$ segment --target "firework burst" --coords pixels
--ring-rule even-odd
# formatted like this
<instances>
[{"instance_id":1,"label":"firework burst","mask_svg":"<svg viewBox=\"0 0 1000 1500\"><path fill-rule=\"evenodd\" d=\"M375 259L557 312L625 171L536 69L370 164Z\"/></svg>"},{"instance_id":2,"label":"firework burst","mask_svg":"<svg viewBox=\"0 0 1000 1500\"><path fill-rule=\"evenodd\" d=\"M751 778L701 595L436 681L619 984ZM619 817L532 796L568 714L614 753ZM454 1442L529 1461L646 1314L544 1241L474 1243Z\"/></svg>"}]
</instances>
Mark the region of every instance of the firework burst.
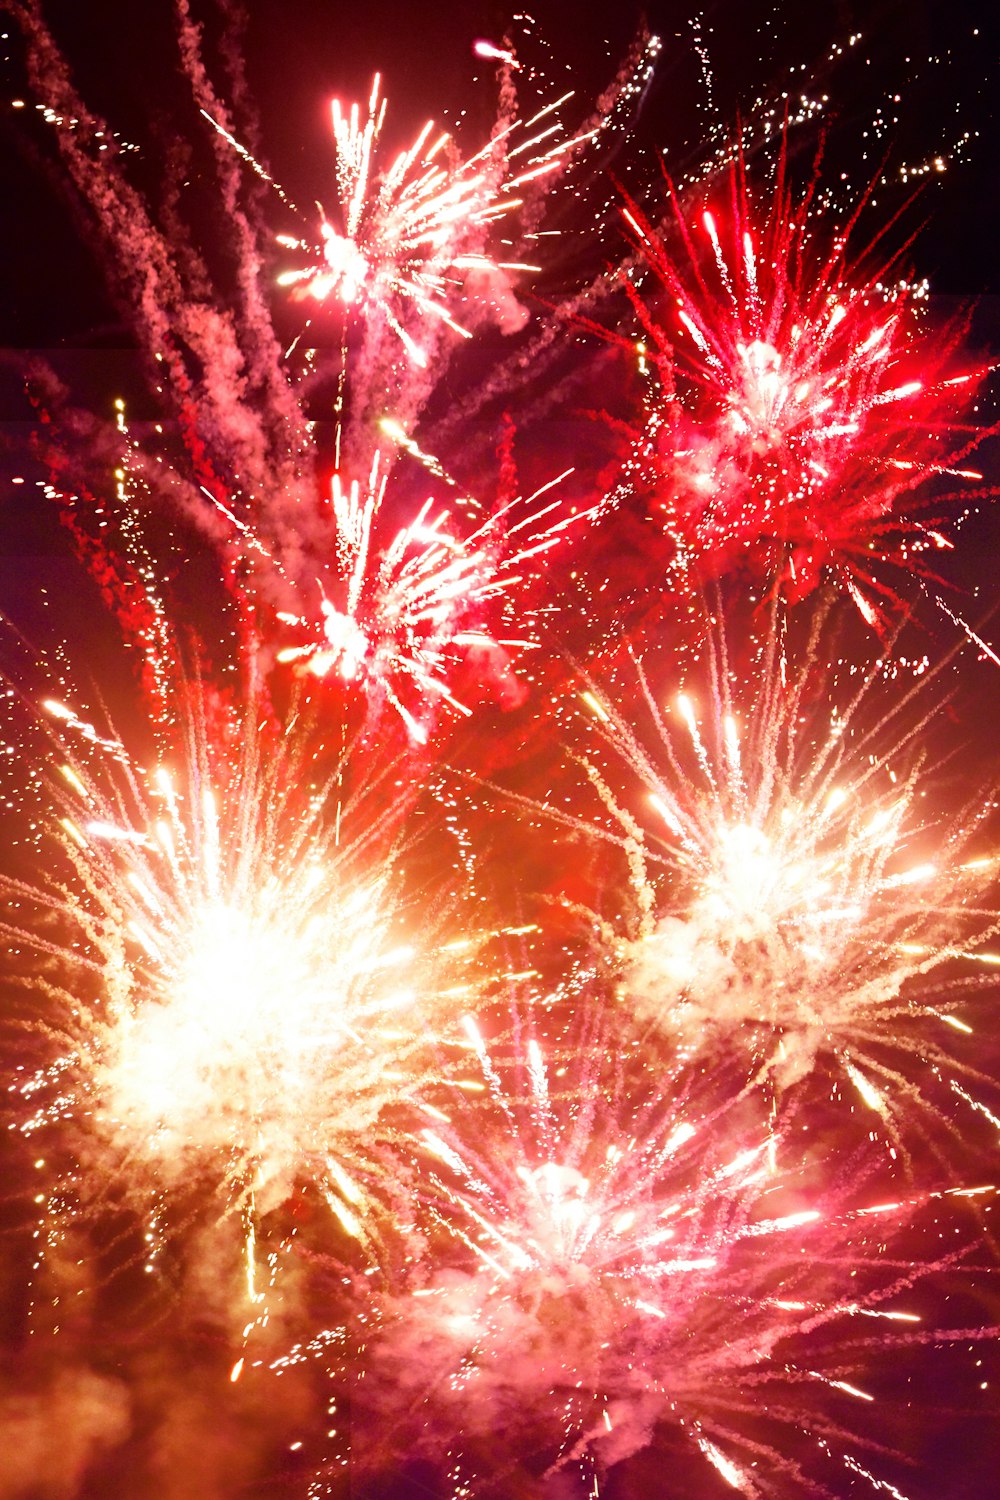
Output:
<instances>
[{"instance_id":1,"label":"firework burst","mask_svg":"<svg viewBox=\"0 0 1000 1500\"><path fill-rule=\"evenodd\" d=\"M717 112L711 53L724 41L699 14L669 60L671 102L691 63L705 94L695 151L658 139L684 183L657 221L639 167L655 121L657 39L644 32L578 127L530 16L473 52L498 70L496 127L452 138L428 125L395 155L380 77L361 106L333 105L333 169L298 208L260 157L250 75L285 93L274 49L243 67L243 7L166 6L180 67L165 67L151 7L116 7L114 37L97 28L102 75L119 50L156 95L91 74L82 94L39 0L9 0L24 46L17 119L29 154L58 164L130 332L121 366L59 353L29 361L35 446L11 503L38 488L57 505L90 582L10 584L28 636L75 640L30 652L53 695L23 723L13 682L0 684L14 727L0 750L3 810L17 830L0 884L0 928L11 949L2 1028L13 1170L4 1200L5 1349L19 1361L0 1383L2 1497L444 1494L458 1500L594 1500L650 1494L832 1500L954 1489L977 1464L975 1420L995 1402L990 1224L995 1190L967 1187L980 1135L1000 1125L983 1020L997 958L993 788L945 799L930 659L906 663L885 620L925 595L985 481L970 465L981 373L959 348L970 319L935 332L928 287L907 277L906 208L858 244L899 185L870 156L891 115L876 48L833 40L822 85L851 51L881 92L861 152L868 191L795 180L794 136L827 110L798 64L783 86L735 68L747 112L735 132ZM90 639L114 712L80 706L81 654ZM613 362L582 330L639 356L639 379L606 380ZM118 621L117 650L82 617L99 591ZM614 529L568 559L563 534L613 517ZM41 534L31 507L10 505L12 548ZM927 1381L948 1403L934 1425L910 1398ZM353 71L341 37L325 31L330 77ZM300 63L309 30L291 10L282 38ZM455 28L428 12L414 22L420 45ZM499 808L469 765L515 789ZM590 660L586 715L566 681ZM924 1419L942 1463L910 1483L925 1453ZM111 678L134 663L142 711ZM82 277L73 326L97 327ZM581 425L582 404L607 406L609 423ZM109 119L87 107L108 83Z\"/></svg>"},{"instance_id":2,"label":"firework burst","mask_svg":"<svg viewBox=\"0 0 1000 1500\"><path fill-rule=\"evenodd\" d=\"M543 498L570 470L531 495L502 504L485 519L476 518L477 502L459 502L474 528L466 536L456 535L451 512L431 500L381 548L374 539L388 481L377 454L365 490L354 480L347 489L335 474L331 494L337 541L336 601L320 581L320 627L311 643L283 648L278 661L298 663L299 669L321 678L331 674L366 687L374 710L386 700L404 722L411 741L425 743L441 704L466 715L469 711L450 687L449 671L460 658L477 663L483 675L495 681L506 699L519 702L525 694L509 666L511 651L534 645L530 628L526 637L498 636L486 622L491 605L502 620L514 614L515 593L531 563L547 554L574 524L595 519L601 507L564 512L561 502ZM285 613L283 623L301 627L309 621Z\"/></svg>"},{"instance_id":3,"label":"firework burst","mask_svg":"<svg viewBox=\"0 0 1000 1500\"><path fill-rule=\"evenodd\" d=\"M879 622L881 604L898 603L884 565L893 563L931 577L930 554L953 547L947 522L925 513L943 502L939 480L951 481L966 502L981 490L982 474L964 463L983 433L967 437L961 424L984 374L955 359L964 327L936 335L922 306L927 288L904 278L899 255L876 262L877 244L852 255L862 203L848 222L830 234L817 222L816 183L797 197L787 182L782 150L772 201L762 213L749 192L741 163L731 168L728 197L689 216L672 187L673 231L658 228L630 201L624 217L657 294L625 284L644 331L643 353L657 371L658 389L650 398L647 424L629 460L630 476L644 489L678 547L678 567L700 581L750 561L791 601L807 597L825 577L846 588L869 625Z\"/></svg>"},{"instance_id":4,"label":"firework burst","mask_svg":"<svg viewBox=\"0 0 1000 1500\"><path fill-rule=\"evenodd\" d=\"M483 301L510 305L509 273L538 270L539 266L493 260L483 248L492 223L521 205L518 193L535 181L559 170L573 150L597 133L592 131L570 139L563 137L555 117L565 98L545 107L525 124L513 121L496 129L486 147L464 162L458 157L449 134L435 134L432 121L425 125L412 145L382 173L376 172L376 158L386 107L376 75L363 122L356 104L345 114L338 99L331 105L337 157L338 227L322 213L319 247L288 236L279 237L287 249L312 250L311 262L278 278L297 295L323 303L334 297L347 306L376 308L402 342L410 359L419 366L427 364L427 352L406 326L406 309L412 310L418 322L435 319L463 337L469 334L451 311L457 296L468 296L479 285Z\"/></svg>"},{"instance_id":5,"label":"firework burst","mask_svg":"<svg viewBox=\"0 0 1000 1500\"><path fill-rule=\"evenodd\" d=\"M733 1105L700 1107L678 1076L638 1084L639 1053L609 1067L609 1039L598 1031L552 1046L522 1022L507 1044L487 1045L476 1021L464 1022L484 1093L482 1103L422 1135L432 1168L424 1196L430 1227L443 1240L429 1266L415 1270L411 1286L384 1298L365 1355L366 1385L353 1408L357 1419L370 1403L377 1420L427 1454L447 1452L461 1493L541 1494L529 1477L581 1472L593 1481L654 1443L680 1451L681 1466L706 1462L744 1495L832 1493L799 1466L799 1439L816 1423L837 1447L836 1462L859 1464L844 1444L851 1402L871 1401L859 1375L880 1340L855 1336L857 1322L905 1329L922 1321L905 1303L914 1275L886 1253L892 1228L930 1200L897 1201L846 1211L843 1191L812 1189L774 1170L775 1139ZM855 1269L849 1298L834 1290L844 1256Z\"/></svg>"},{"instance_id":6,"label":"firework burst","mask_svg":"<svg viewBox=\"0 0 1000 1500\"><path fill-rule=\"evenodd\" d=\"M998 923L989 895L997 864L982 825L991 808L988 798L958 817L935 819L924 801L930 786L918 748L935 710L930 706L895 740L901 704L874 728L864 726L873 679L863 680L840 707L833 692L818 717L807 696L823 632L816 624L801 668L790 667L784 648L773 638L754 656L752 677L735 679L721 646L711 647L697 702L682 692L664 713L640 671L645 710L656 739L647 741L596 693L584 695L615 755L642 782L644 806L637 814L590 768L606 807L613 810L629 857L635 908L633 934L619 949L624 1000L640 1019L668 1036L690 1057L719 1045L736 1047L780 1088L798 1083L815 1069L819 1058L835 1059L867 1106L896 1121L922 1093L914 1069L953 1072L956 1065L933 1033L943 1025L968 1033L961 1009L985 983L998 959L986 946Z\"/></svg>"},{"instance_id":7,"label":"firework burst","mask_svg":"<svg viewBox=\"0 0 1000 1500\"><path fill-rule=\"evenodd\" d=\"M64 787L58 837L68 874L45 892L19 888L18 896L50 914L47 924L17 933L21 942L35 943L55 964L53 1028L69 1037L66 1050L48 1069L48 1083L59 1082L54 1118L63 1113L67 1088L76 1098L72 1116L91 1127L142 1182L149 1176L168 1187L196 1175L218 1184L227 1199L266 1208L282 1201L299 1181L321 1186L344 1229L364 1239L364 1216L378 1213L377 1181L397 1130L393 1118L432 1059L431 1037L449 1005L441 988L448 961L416 937L401 898L393 845L394 808L371 817L339 802L342 768L324 777L304 743L259 720L260 710L206 716L194 690L173 750L147 775L116 738L101 737L62 704L48 702ZM45 1103L22 1127L29 1133L45 1124ZM40 1077L27 1092L44 1100L53 1092Z\"/></svg>"}]
</instances>

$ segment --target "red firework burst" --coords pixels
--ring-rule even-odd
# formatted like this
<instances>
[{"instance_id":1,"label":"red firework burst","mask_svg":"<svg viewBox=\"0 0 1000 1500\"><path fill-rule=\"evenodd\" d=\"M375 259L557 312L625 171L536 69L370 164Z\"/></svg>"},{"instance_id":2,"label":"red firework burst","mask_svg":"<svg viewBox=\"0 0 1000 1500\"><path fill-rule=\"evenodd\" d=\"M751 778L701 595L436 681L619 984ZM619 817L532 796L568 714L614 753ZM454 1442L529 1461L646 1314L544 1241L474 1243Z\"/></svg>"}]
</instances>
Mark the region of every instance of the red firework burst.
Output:
<instances>
[{"instance_id":1,"label":"red firework burst","mask_svg":"<svg viewBox=\"0 0 1000 1500\"><path fill-rule=\"evenodd\" d=\"M849 248L868 194L833 235L825 235L818 221L818 161L809 188L797 195L789 184L783 150L769 204L753 201L740 160L732 165L725 197L686 210L670 183L673 225L658 229L631 200L623 212L647 270L662 291L640 292L630 278L627 289L659 379L627 465L628 479L646 489L678 547L679 568L698 582L747 562L770 577L790 602L805 598L826 575L848 591L870 625L879 623L879 605L899 603L882 565L897 564L928 577L927 552L953 547L936 514L959 496L970 499L983 475L963 464L984 434L966 437L960 420L985 372L960 365L954 356L966 323L936 332L924 304L926 287L908 281L900 268L906 246L894 254L878 255L887 229L857 255Z\"/></svg>"}]
</instances>

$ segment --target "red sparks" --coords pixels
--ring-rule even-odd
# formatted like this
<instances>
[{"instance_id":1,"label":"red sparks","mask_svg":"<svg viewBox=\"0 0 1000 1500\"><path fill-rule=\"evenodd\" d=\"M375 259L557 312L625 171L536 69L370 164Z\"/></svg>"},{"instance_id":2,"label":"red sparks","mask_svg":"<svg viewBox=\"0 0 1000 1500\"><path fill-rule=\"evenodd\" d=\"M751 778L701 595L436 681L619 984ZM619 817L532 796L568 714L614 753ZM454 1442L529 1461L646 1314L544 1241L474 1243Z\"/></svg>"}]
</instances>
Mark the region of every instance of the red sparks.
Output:
<instances>
[{"instance_id":1,"label":"red sparks","mask_svg":"<svg viewBox=\"0 0 1000 1500\"><path fill-rule=\"evenodd\" d=\"M826 575L846 588L870 625L880 620L872 596L898 603L884 575L887 562L928 575L924 552L952 545L936 526L915 519L916 512L951 499L933 480L957 480L966 499L983 476L962 466L970 447L959 424L984 372L954 365L961 327L937 333L921 307L921 289L902 277L899 254L873 260L882 235L860 256L849 252L864 198L845 227L826 237L817 221L814 185L798 196L788 184L783 157L769 204L755 203L739 162L732 167L727 198L688 211L671 184L673 223L658 228L630 201L623 214L655 287L639 291L636 277L625 282L659 378L628 466L680 548L680 565L698 581L749 563L792 601L804 599Z\"/></svg>"}]
</instances>

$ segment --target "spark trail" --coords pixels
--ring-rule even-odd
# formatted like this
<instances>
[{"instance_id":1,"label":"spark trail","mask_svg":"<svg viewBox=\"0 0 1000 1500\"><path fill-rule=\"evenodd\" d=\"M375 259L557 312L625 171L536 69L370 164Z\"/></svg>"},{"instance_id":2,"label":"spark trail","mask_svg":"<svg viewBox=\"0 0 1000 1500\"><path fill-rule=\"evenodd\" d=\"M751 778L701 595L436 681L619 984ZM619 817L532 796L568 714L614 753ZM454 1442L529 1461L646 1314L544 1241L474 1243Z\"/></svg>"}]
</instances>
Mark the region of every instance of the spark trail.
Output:
<instances>
[{"instance_id":1,"label":"spark trail","mask_svg":"<svg viewBox=\"0 0 1000 1500\"><path fill-rule=\"evenodd\" d=\"M14 1375L0 1378L0 1428L10 1432L0 1492L162 1496L439 1490L457 1500L731 1493L775 1500L921 1494L911 1394L931 1380L962 1438L988 1409L993 1188L966 1187L978 1142L999 1128L987 1023L998 926L992 784L942 812L934 702L906 691L884 620L924 594L960 625L936 578L986 480L971 466L982 372L960 348L966 323L936 332L926 285L909 277L900 215L863 237L892 192L888 166L867 195L822 179L795 187L794 135L825 114L842 53L890 87L866 42L837 37L813 74L745 81L743 122L716 119L718 32L699 14L654 81L659 41L643 30L588 116L558 85L530 16L474 54L498 68L495 128L424 129L395 154L380 77L359 107L333 104L333 148L298 209L264 154L242 56L241 7L172 4L175 66L150 44L149 99L122 93L110 113L139 106L135 148L85 102L38 0L8 0L24 39L23 142L62 175L130 334L124 385L73 409L71 352L30 373L42 483L123 635L91 663L115 699L134 662L143 710L79 713L85 596L37 585L21 626L64 624L73 641L41 655L54 695L0 756L0 811L18 826L0 896L10 954L1 1031L15 1169L4 1202ZM691 63L706 93L697 143L672 149L654 112ZM663 147L684 183L659 221L640 180L648 147ZM836 672L819 596L822 582L856 629ZM592 652L585 742L565 684ZM640 356L640 380L609 379L608 341ZM774 635L743 647L743 625L768 595ZM477 784L476 767L516 788L503 810ZM121 391L146 378L131 431ZM334 29L328 77L352 68ZM560 772L559 728L572 724L573 754ZM785 646L817 614L803 658ZM561 542L593 527L571 561Z\"/></svg>"},{"instance_id":2,"label":"spark trail","mask_svg":"<svg viewBox=\"0 0 1000 1500\"><path fill-rule=\"evenodd\" d=\"M406 324L409 309L418 323L435 319L461 337L470 335L451 309L479 288L482 304L508 320L515 305L507 285L511 273L538 271L538 265L494 260L484 249L488 230L497 220L521 206L519 194L531 183L563 169L568 158L599 132L595 128L570 138L562 134L556 116L570 94L545 106L526 122L511 121L498 127L485 147L465 161L458 157L448 133L437 133L428 121L412 144L380 174L375 168L386 103L380 96L381 79L375 75L364 121L356 104L345 113L338 99L332 103L339 213L337 228L322 214L319 247L288 235L278 237L286 248L313 252L308 265L281 273L279 283L321 304L336 297L344 306L377 308L416 365L426 366L429 352ZM514 312L515 322L524 322L524 314Z\"/></svg>"},{"instance_id":3,"label":"spark trail","mask_svg":"<svg viewBox=\"0 0 1000 1500\"><path fill-rule=\"evenodd\" d=\"M433 1258L414 1269L409 1287L388 1292L366 1337L365 1383L352 1388L354 1431L391 1420L398 1449L448 1463L453 1480L465 1494L532 1494L530 1475L579 1474L595 1482L648 1447L680 1453L680 1471L692 1494L705 1461L745 1496L832 1494L807 1436L817 1423L836 1447L822 1459L857 1465L849 1436L851 1403L871 1401L863 1370L895 1341L923 1338L908 1294L918 1273L888 1250L901 1225L929 1208L945 1217L958 1208L935 1195L850 1207L841 1188L811 1189L772 1166L772 1140L731 1104L700 1106L679 1076L639 1083L640 1055L614 1068L609 1039L598 1030L547 1041L529 1024L491 1045L471 1016L464 1025L484 1093L453 1120L422 1133L432 1169L425 1195L424 1233L437 1232ZM835 1290L845 1262L852 1266L851 1294ZM331 1334L315 1342L321 1359L340 1341ZM993 1189L975 1190L988 1203Z\"/></svg>"}]
</instances>

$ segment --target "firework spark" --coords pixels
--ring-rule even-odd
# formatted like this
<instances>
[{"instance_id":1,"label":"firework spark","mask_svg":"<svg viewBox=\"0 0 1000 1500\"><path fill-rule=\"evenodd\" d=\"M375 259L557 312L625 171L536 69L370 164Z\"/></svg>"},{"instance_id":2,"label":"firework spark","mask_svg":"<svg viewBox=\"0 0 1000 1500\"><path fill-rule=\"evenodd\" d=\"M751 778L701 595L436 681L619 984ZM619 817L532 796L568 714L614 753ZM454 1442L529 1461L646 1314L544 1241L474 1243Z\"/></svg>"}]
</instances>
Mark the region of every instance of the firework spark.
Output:
<instances>
[{"instance_id":1,"label":"firework spark","mask_svg":"<svg viewBox=\"0 0 1000 1500\"><path fill-rule=\"evenodd\" d=\"M132 334L126 378L86 413L69 409L62 354L32 380L38 458L88 575L115 613L141 688L142 714L77 712L80 658L39 647L55 696L0 755L15 843L0 885L0 929L12 948L3 1033L15 1167L5 1193L3 1266L16 1292L5 1345L25 1362L0 1383L0 1428L14 1433L0 1494L209 1495L439 1492L461 1500L740 1493L760 1500L914 1493L913 1385L929 1378L970 1421L994 1398L974 1341L994 1337L976 1257L995 1191L962 1187L977 1140L1000 1122L979 1019L998 944L991 790L938 815L929 695L895 689L907 668L882 628L899 592L925 591L957 533L935 507L988 494L960 421L978 393L959 322L940 335L899 254L901 215L854 249L892 185L886 171L829 233L820 211L852 190L793 186L794 156L780 146L770 198L746 174L827 107L797 67L782 130L773 83L744 78L749 109L736 133L716 117L712 26L693 16L690 51L706 102L671 215L655 223L623 158L630 253L606 229L623 200L601 165L652 117L658 40L645 32L575 133L530 18L471 50L498 78L498 111L489 141L425 129L394 157L380 78L359 107L333 106L333 167L314 219L240 141L258 141L237 7L169 6L180 58L169 85L132 146L82 98L38 0L11 0L24 41L24 141L55 150ZM580 425L578 400L601 405L607 365L585 337L619 305L639 335L640 380L609 395L614 451ZM616 698L589 684L586 745L565 688L567 655L634 662L643 610L647 665ZM884 635L881 661L846 607L859 647L835 669L823 608L802 657L791 650L826 580ZM526 847L459 764L464 754L518 789ZM521 712L504 735L435 734L487 696ZM561 571L563 533L612 514L616 531ZM81 619L78 597L42 588L21 625ZM118 394L134 382L138 351L148 378L132 432ZM574 770L553 773L552 735L572 719ZM772 635L743 644L743 622L768 593ZM426 489L393 474L385 439L428 473ZM493 962L495 937L519 936L517 973ZM521 298L543 252L544 298ZM584 476L552 495L564 457ZM487 888L479 850L503 851ZM514 928L535 901L552 921ZM549 811L574 835L557 847Z\"/></svg>"},{"instance_id":2,"label":"firework spark","mask_svg":"<svg viewBox=\"0 0 1000 1500\"><path fill-rule=\"evenodd\" d=\"M819 1420L828 1436L847 1443L850 1403L871 1400L862 1371L878 1339L857 1338L854 1325L871 1318L887 1338L922 1321L906 1304L914 1273L886 1255L887 1221L905 1219L928 1200L896 1201L845 1213L841 1194L809 1192L772 1168L774 1141L731 1106L700 1108L675 1077L661 1089L625 1076L640 1057L609 1069L608 1038L596 1033L551 1048L529 1028L512 1047L487 1045L475 1020L464 1022L484 1094L455 1120L423 1131L432 1166L426 1208L443 1242L425 1271L385 1299L366 1353L366 1386L355 1407L356 1417L370 1400L380 1422L416 1412L413 1442L430 1455L446 1449L468 1492L532 1493L524 1474L578 1470L597 1476L654 1443L688 1443L693 1477L701 1457L746 1496L769 1494L776 1478L786 1493L817 1493L798 1461L799 1438ZM836 1292L837 1266L846 1254L855 1270L849 1297ZM774 1445L758 1436L763 1421L785 1431ZM831 1366L829 1339L841 1348L839 1363Z\"/></svg>"},{"instance_id":3,"label":"firework spark","mask_svg":"<svg viewBox=\"0 0 1000 1500\"><path fill-rule=\"evenodd\" d=\"M459 158L448 133L435 134L433 122L427 122L412 145L381 174L376 171L376 154L386 111L379 75L375 75L364 121L356 104L345 113L338 99L331 105L337 157L338 228L322 213L319 247L286 235L279 238L287 248L313 251L308 265L282 273L278 280L296 295L323 303L334 297L349 307L378 308L417 366L427 365L427 351L405 325L406 308L414 310L418 321L435 318L462 337L469 332L452 314L457 288L482 287L482 299L510 300L505 281L510 273L538 271L538 265L494 260L483 249L490 225L522 204L518 195L527 185L561 169L574 150L595 136L597 129L569 138L562 134L556 115L570 94L546 106L525 123L513 121L497 129L486 146L466 161Z\"/></svg>"}]
</instances>

